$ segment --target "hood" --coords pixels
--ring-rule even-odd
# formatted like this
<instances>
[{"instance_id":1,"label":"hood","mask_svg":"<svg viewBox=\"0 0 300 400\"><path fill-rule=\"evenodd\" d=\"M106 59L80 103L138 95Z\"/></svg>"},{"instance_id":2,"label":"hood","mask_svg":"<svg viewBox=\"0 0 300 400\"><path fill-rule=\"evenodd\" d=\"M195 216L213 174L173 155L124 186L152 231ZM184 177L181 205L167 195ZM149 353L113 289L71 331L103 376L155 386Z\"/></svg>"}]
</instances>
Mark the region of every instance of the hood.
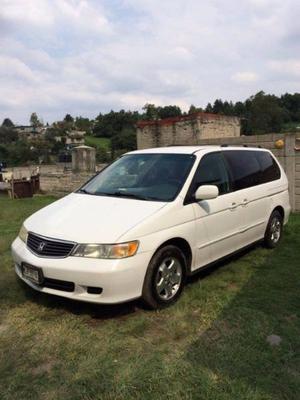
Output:
<instances>
[{"instance_id":1,"label":"hood","mask_svg":"<svg viewBox=\"0 0 300 400\"><path fill-rule=\"evenodd\" d=\"M114 243L126 232L141 222L155 213L168 203L137 200L133 199L98 196L83 194L73 193L61 199L40 210L27 219L24 224L27 230L48 237L73 241L80 243Z\"/></svg>"}]
</instances>

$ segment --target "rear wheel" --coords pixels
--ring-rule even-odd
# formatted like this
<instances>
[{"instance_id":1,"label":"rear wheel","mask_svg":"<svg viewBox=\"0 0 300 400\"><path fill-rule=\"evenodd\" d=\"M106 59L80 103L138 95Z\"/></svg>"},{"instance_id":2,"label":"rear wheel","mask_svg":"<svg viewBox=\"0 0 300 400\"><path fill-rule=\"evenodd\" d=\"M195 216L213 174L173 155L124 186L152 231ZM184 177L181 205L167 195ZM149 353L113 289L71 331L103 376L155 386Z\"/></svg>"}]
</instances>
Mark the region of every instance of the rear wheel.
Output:
<instances>
[{"instance_id":1,"label":"rear wheel","mask_svg":"<svg viewBox=\"0 0 300 400\"><path fill-rule=\"evenodd\" d=\"M265 234L264 241L266 247L270 248L274 248L277 246L281 239L283 226L283 220L282 216L279 212L279 211L275 210L271 215L270 219L269 220Z\"/></svg>"},{"instance_id":2,"label":"rear wheel","mask_svg":"<svg viewBox=\"0 0 300 400\"><path fill-rule=\"evenodd\" d=\"M147 306L153 309L162 308L171 305L177 300L181 293L185 282L186 270L186 260L184 255L180 249L172 245L167 245L157 251L151 260L147 271L144 283L142 297Z\"/></svg>"}]
</instances>

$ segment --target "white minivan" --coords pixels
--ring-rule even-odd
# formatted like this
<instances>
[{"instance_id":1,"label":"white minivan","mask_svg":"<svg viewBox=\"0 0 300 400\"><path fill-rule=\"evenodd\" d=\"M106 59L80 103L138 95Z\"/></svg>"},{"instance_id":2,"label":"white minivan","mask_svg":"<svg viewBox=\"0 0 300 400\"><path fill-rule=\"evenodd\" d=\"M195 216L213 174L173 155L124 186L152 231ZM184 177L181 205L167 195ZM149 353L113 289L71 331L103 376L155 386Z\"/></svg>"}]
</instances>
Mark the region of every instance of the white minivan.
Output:
<instances>
[{"instance_id":1,"label":"white minivan","mask_svg":"<svg viewBox=\"0 0 300 400\"><path fill-rule=\"evenodd\" d=\"M104 169L78 190L40 210L25 220L18 236L12 244L12 253L17 275L35 290L73 299L97 303L118 303L141 297L147 305L154 309L174 303L182 291L187 276L262 239L268 247L275 247L280 241L283 226L288 220L290 209L287 178L282 168L270 151L258 148L215 146L180 146L142 150L127 153Z\"/></svg>"}]
</instances>

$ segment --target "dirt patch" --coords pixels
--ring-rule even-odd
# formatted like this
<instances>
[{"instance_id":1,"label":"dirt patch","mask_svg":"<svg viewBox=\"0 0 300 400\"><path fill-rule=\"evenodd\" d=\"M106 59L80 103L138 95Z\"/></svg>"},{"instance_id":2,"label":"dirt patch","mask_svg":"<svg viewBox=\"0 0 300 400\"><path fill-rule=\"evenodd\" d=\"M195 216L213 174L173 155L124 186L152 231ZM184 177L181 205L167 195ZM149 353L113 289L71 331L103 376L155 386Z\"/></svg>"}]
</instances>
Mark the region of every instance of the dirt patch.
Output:
<instances>
[{"instance_id":1,"label":"dirt patch","mask_svg":"<svg viewBox=\"0 0 300 400\"><path fill-rule=\"evenodd\" d=\"M43 363L36 367L31 370L33 376L37 376L39 375L46 374L50 373L53 368L55 364L56 363L52 360Z\"/></svg>"}]
</instances>

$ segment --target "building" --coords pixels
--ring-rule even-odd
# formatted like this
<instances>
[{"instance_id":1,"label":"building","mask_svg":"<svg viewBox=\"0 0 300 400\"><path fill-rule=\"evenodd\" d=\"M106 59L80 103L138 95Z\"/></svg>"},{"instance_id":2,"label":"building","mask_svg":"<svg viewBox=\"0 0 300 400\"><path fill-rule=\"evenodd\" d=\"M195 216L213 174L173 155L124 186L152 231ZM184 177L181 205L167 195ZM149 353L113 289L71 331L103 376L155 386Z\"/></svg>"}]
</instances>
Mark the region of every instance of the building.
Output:
<instances>
[{"instance_id":1,"label":"building","mask_svg":"<svg viewBox=\"0 0 300 400\"><path fill-rule=\"evenodd\" d=\"M84 145L85 141L84 137L86 133L85 131L73 130L67 132L66 143L67 145L76 146Z\"/></svg>"},{"instance_id":2,"label":"building","mask_svg":"<svg viewBox=\"0 0 300 400\"><path fill-rule=\"evenodd\" d=\"M73 130L69 131L64 135L56 136L55 135L55 140L58 142L62 142L70 148L76 146L84 145L85 142L85 138L84 137L86 133L85 131Z\"/></svg>"},{"instance_id":3,"label":"building","mask_svg":"<svg viewBox=\"0 0 300 400\"><path fill-rule=\"evenodd\" d=\"M35 127L30 125L19 125L14 128L20 137L24 139L29 140L36 139L41 137L41 135L44 135L47 129L48 128L43 126L39 127Z\"/></svg>"},{"instance_id":4,"label":"building","mask_svg":"<svg viewBox=\"0 0 300 400\"><path fill-rule=\"evenodd\" d=\"M137 124L137 148L140 149L155 147L160 147L174 145L194 145L198 144L199 140L206 139L230 137L240 137L240 118L233 116L228 116L217 114L198 112L197 113L176 117L152 121L139 121Z\"/></svg>"}]
</instances>

